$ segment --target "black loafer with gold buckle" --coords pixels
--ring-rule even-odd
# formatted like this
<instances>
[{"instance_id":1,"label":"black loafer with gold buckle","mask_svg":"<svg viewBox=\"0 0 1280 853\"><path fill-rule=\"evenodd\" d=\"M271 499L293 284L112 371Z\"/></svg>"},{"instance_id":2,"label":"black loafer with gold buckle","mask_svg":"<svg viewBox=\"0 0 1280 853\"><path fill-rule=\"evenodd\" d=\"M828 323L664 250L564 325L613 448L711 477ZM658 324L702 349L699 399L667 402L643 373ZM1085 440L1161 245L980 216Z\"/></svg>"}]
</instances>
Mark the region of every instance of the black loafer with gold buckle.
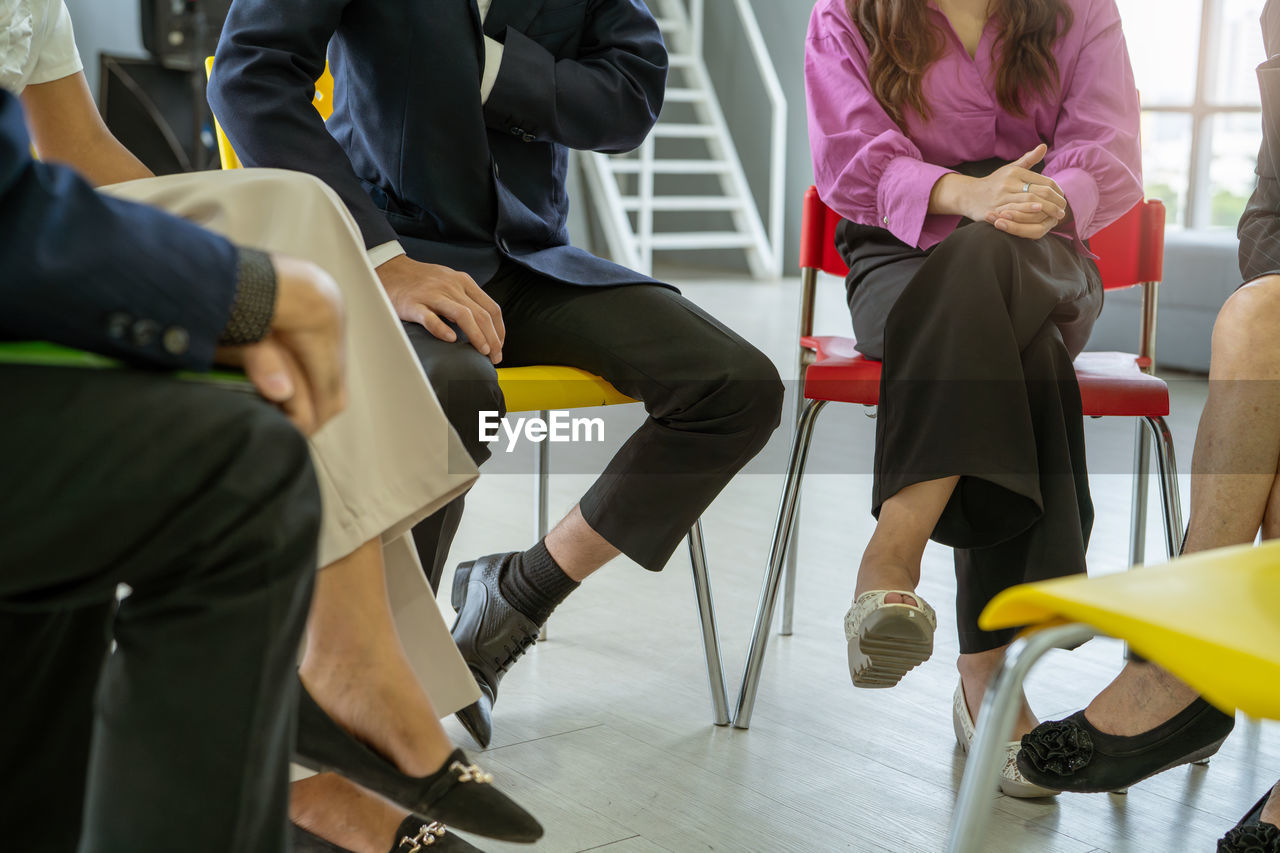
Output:
<instances>
[{"instance_id":1,"label":"black loafer with gold buckle","mask_svg":"<svg viewBox=\"0 0 1280 853\"><path fill-rule=\"evenodd\" d=\"M448 832L444 824L437 822L424 823L420 818L411 814L397 828L389 853L461 853L484 853L458 836ZM341 847L294 824L291 853L351 853L345 848Z\"/></svg>"},{"instance_id":2,"label":"black loafer with gold buckle","mask_svg":"<svg viewBox=\"0 0 1280 853\"><path fill-rule=\"evenodd\" d=\"M469 761L462 750L455 750L436 773L421 777L412 777L403 773L390 761L349 734L326 713L300 683L299 688L297 763L318 772L332 771L383 796L410 811L481 836L512 842L530 843L542 837L543 829L536 819L493 785L493 777Z\"/></svg>"}]
</instances>

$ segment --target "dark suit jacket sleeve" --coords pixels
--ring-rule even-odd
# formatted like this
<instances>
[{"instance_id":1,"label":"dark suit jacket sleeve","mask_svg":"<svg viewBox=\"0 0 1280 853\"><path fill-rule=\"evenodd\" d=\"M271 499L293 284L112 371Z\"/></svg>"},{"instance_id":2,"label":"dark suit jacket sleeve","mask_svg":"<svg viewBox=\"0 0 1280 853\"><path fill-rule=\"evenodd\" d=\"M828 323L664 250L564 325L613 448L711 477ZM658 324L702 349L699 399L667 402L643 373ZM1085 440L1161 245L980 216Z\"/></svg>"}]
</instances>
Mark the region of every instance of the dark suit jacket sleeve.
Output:
<instances>
[{"instance_id":1,"label":"dark suit jacket sleeve","mask_svg":"<svg viewBox=\"0 0 1280 853\"><path fill-rule=\"evenodd\" d=\"M618 153L639 147L657 120L665 93L668 60L658 23L640 0L591 0L577 58L558 59L532 39L508 27L503 38L504 54L498 77L484 108L489 128L555 142L574 149Z\"/></svg>"},{"instance_id":2,"label":"dark suit jacket sleeve","mask_svg":"<svg viewBox=\"0 0 1280 853\"><path fill-rule=\"evenodd\" d=\"M17 99L0 89L0 339L48 341L104 354L134 363L169 368L204 369L210 365L218 339L227 323L237 284L237 250L226 240L155 209L100 195L68 168L34 162L29 152L30 143Z\"/></svg>"},{"instance_id":3,"label":"dark suit jacket sleeve","mask_svg":"<svg viewBox=\"0 0 1280 853\"><path fill-rule=\"evenodd\" d=\"M243 165L292 169L309 172L325 182L338 193L354 217L369 248L398 239L385 214L372 203L355 172L345 151L329 132L313 105L315 82L324 71L327 47L350 0L237 0L232 4L218 45L208 91L210 105Z\"/></svg>"}]
</instances>

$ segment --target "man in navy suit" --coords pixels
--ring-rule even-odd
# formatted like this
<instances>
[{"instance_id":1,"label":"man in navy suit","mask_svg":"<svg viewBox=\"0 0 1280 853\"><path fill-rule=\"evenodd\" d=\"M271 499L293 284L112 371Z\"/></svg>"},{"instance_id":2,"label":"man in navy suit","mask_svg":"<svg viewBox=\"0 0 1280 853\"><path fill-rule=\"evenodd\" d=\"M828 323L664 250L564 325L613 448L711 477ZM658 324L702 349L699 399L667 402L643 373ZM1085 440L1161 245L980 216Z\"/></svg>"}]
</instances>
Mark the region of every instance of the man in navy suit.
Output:
<instances>
[{"instance_id":1,"label":"man in navy suit","mask_svg":"<svg viewBox=\"0 0 1280 853\"><path fill-rule=\"evenodd\" d=\"M664 95L668 59L657 23L640 0L429 0L404 5L377 0L234 0L217 52L209 100L245 164L301 169L321 177L342 196L357 220L385 288L451 421L478 463L490 454L477 429L477 412L504 410L493 365L561 364L584 368L645 403L649 416L575 508L546 538L526 551L494 555L460 565L454 577L453 602L460 612L453 633L485 696L458 716L482 746L490 742L491 708L501 676L526 649L553 608L586 577L621 552L654 572L662 568L683 536L732 476L763 447L779 420L782 392L775 368L759 351L668 286L568 245L565 179L569 148L617 153L640 145L656 120ZM461 499L414 529L419 551L436 586L461 510ZM310 103L327 58L335 78L334 112L326 127Z\"/></svg>"},{"instance_id":2,"label":"man in navy suit","mask_svg":"<svg viewBox=\"0 0 1280 853\"><path fill-rule=\"evenodd\" d=\"M0 365L0 649L0 691L4 707L0 759L5 775L0 847L25 853L193 851L279 853L285 849L288 769L296 701L296 653L314 578L320 506L306 442L286 416L310 431L341 409L345 393L341 365L341 308L333 281L310 265L249 250L156 210L99 195L68 168L35 163L17 99L0 89L0 341L44 340L117 358L130 366L112 369ZM215 361L240 364L263 397L171 376L159 370L205 371ZM131 589L117 604L118 585Z\"/></svg>"}]
</instances>

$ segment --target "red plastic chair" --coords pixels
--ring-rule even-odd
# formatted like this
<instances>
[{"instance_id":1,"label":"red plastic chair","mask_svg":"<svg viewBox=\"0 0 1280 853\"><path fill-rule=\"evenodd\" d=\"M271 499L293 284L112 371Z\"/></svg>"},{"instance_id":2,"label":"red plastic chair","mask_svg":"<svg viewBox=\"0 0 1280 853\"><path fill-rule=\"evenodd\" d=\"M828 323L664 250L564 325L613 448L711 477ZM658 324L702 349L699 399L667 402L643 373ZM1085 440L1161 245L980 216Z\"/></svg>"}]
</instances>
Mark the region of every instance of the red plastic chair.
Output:
<instances>
[{"instance_id":1,"label":"red plastic chair","mask_svg":"<svg viewBox=\"0 0 1280 853\"><path fill-rule=\"evenodd\" d=\"M1156 297L1163 264L1165 210L1161 201L1143 201L1090 241L1106 290L1143 286L1144 292L1139 353L1083 352L1075 362L1085 416L1121 416L1139 418L1131 536L1131 564L1141 563L1144 557L1149 448L1147 432L1153 437L1161 486L1167 552L1171 558L1180 553L1183 530L1172 437L1164 418L1169 412L1169 387L1152 373L1156 322ZM849 270L835 247L835 231L841 217L823 203L812 186L804 196L800 261L802 288L799 372L804 388L768 567L758 607L755 627L734 720L735 728L749 728L784 564L788 564L781 634L791 634L796 567L792 545L800 487L816 418L829 401L877 406L880 387L881 363L858 354L852 337L812 336L815 291L819 272L844 277Z\"/></svg>"}]
</instances>

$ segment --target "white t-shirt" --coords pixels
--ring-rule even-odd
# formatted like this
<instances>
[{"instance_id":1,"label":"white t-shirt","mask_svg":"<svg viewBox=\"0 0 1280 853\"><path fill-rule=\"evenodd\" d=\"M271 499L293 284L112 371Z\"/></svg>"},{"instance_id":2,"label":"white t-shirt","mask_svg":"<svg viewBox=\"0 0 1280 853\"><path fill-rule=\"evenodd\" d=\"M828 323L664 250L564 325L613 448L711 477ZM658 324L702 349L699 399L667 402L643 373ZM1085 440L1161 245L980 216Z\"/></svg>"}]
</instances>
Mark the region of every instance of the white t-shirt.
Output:
<instances>
[{"instance_id":1,"label":"white t-shirt","mask_svg":"<svg viewBox=\"0 0 1280 853\"><path fill-rule=\"evenodd\" d=\"M75 74L83 69L74 36L70 14L63 0L0 0L0 86L18 95L27 85L51 82Z\"/></svg>"}]
</instances>

